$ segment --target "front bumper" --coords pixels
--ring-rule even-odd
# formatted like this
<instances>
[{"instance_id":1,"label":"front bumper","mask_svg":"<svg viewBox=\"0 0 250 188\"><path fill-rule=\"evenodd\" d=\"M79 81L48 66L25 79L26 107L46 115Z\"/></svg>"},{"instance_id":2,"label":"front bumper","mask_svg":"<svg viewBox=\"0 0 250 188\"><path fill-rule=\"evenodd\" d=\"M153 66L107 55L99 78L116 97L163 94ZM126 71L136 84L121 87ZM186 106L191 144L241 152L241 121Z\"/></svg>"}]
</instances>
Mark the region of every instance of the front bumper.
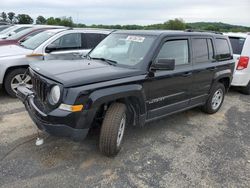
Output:
<instances>
[{"instance_id":1,"label":"front bumper","mask_svg":"<svg viewBox=\"0 0 250 188\"><path fill-rule=\"evenodd\" d=\"M48 133L52 135L57 136L69 137L73 139L74 140L83 140L86 136L87 135L92 122L88 121L89 119L84 117L88 116L88 112L84 112L74 113L65 111L58 109L56 109L47 114L43 112L35 105L34 100L34 93L30 90L23 86L19 86L17 90L17 96L24 104L29 115L33 121L39 129Z\"/></svg>"}]
</instances>

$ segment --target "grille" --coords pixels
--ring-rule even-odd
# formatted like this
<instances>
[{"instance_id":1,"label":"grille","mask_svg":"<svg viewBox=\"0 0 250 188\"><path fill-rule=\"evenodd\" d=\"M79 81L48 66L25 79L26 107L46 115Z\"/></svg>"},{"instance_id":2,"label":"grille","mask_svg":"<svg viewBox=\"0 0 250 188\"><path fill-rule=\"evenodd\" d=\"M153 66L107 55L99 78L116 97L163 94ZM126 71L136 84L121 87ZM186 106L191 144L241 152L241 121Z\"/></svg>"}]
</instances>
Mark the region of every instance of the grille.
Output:
<instances>
[{"instance_id":1,"label":"grille","mask_svg":"<svg viewBox=\"0 0 250 188\"><path fill-rule=\"evenodd\" d=\"M32 79L33 89L35 92L38 98L43 102L46 100L47 94L47 84L43 81L33 76L32 75Z\"/></svg>"}]
</instances>

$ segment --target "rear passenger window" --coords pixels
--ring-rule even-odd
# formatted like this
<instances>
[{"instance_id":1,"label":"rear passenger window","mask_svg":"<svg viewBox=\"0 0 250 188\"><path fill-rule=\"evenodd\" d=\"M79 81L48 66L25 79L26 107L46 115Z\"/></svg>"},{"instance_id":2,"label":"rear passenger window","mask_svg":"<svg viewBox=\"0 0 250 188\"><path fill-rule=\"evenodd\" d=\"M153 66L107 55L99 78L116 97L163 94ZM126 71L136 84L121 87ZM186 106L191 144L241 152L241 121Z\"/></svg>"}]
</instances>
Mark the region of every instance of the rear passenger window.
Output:
<instances>
[{"instance_id":1,"label":"rear passenger window","mask_svg":"<svg viewBox=\"0 0 250 188\"><path fill-rule=\"evenodd\" d=\"M174 40L170 41L167 41L162 47L157 57L157 59L175 59L175 64L177 65L181 65L188 64L189 62L189 55L188 44L188 40Z\"/></svg>"},{"instance_id":2,"label":"rear passenger window","mask_svg":"<svg viewBox=\"0 0 250 188\"><path fill-rule=\"evenodd\" d=\"M90 33L86 33L85 36L85 43L87 44L84 44L85 49L91 49L97 46L106 36L107 35L102 34Z\"/></svg>"},{"instance_id":3,"label":"rear passenger window","mask_svg":"<svg viewBox=\"0 0 250 188\"><path fill-rule=\"evenodd\" d=\"M220 60L227 60L232 58L231 55L231 53L229 45L227 40L225 39L217 39L219 38L215 39L215 41L217 52L217 59Z\"/></svg>"},{"instance_id":4,"label":"rear passenger window","mask_svg":"<svg viewBox=\"0 0 250 188\"><path fill-rule=\"evenodd\" d=\"M236 54L240 55L242 52L243 47L245 40L245 38L237 37L229 37L233 51L234 54Z\"/></svg>"},{"instance_id":5,"label":"rear passenger window","mask_svg":"<svg viewBox=\"0 0 250 188\"><path fill-rule=\"evenodd\" d=\"M214 55L212 41L213 40L204 38L205 39L194 39L192 40L193 54L194 61L195 63L199 63L208 62L208 61L213 59L213 53Z\"/></svg>"}]
</instances>

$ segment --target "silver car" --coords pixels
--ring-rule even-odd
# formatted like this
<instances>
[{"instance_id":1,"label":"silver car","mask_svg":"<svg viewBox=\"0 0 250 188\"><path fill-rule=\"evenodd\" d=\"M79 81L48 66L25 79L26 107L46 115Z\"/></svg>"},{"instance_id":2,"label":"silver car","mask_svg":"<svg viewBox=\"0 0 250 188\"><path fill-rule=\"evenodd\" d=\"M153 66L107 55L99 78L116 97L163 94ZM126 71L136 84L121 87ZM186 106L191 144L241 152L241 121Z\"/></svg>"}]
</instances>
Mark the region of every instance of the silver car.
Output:
<instances>
[{"instance_id":1,"label":"silver car","mask_svg":"<svg viewBox=\"0 0 250 188\"><path fill-rule=\"evenodd\" d=\"M27 40L19 45L0 46L0 85L3 85L6 91L10 96L15 97L17 87L20 83L24 83L28 86L32 87L31 78L27 75L24 74L29 64L36 61L47 60L59 59L68 60L72 60L81 59L85 55L101 41L112 31L108 30L79 29L78 29L55 29L51 30L48 30L40 33Z\"/></svg>"}]
</instances>

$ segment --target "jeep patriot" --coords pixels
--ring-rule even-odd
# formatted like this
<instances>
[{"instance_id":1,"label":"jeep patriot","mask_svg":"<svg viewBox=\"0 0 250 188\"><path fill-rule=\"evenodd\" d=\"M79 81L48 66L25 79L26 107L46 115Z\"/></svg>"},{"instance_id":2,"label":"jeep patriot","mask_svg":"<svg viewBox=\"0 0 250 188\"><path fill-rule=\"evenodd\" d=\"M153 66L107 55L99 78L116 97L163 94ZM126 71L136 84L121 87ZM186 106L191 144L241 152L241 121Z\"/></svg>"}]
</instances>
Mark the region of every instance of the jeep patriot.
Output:
<instances>
[{"instance_id":1,"label":"jeep patriot","mask_svg":"<svg viewBox=\"0 0 250 188\"><path fill-rule=\"evenodd\" d=\"M115 156L121 148L125 128L130 124L136 126L142 126L146 123L166 116L175 113L200 106L203 111L209 114L217 113L223 102L225 94L230 86L234 69L234 63L231 46L228 37L220 34L204 32L182 31L116 31L107 37L82 60L52 60L46 63L34 63L30 65L29 74L32 78L33 88L27 88L24 84L19 86L17 92L18 98L23 101L30 116L39 129L53 135L70 137L75 140L84 139L91 127L99 123L101 127L99 145L100 151L107 156Z\"/></svg>"}]
</instances>

